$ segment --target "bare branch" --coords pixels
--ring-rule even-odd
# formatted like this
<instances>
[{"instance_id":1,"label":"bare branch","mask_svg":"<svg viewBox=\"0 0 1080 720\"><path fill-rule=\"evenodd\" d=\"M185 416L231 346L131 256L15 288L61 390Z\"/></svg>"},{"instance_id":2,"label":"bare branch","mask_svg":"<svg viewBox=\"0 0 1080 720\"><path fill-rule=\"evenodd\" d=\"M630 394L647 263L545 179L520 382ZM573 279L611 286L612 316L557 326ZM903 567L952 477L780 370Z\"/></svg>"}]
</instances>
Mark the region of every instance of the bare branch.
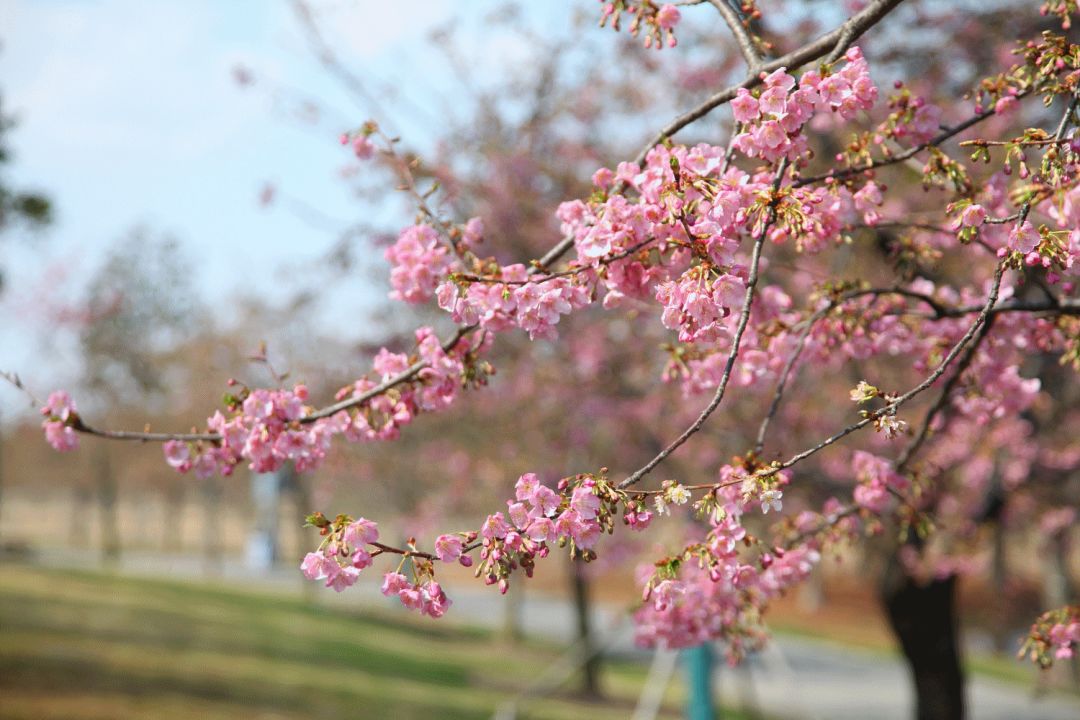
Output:
<instances>
[{"instance_id":1,"label":"bare branch","mask_svg":"<svg viewBox=\"0 0 1080 720\"><path fill-rule=\"evenodd\" d=\"M769 408L760 425L753 450L754 456L760 456L763 449L766 435L770 422L777 412L790 375L795 364L805 348L806 341L815 324L837 305L831 301L827 306L821 309L805 321L805 326L799 336L796 347L788 358L777 385Z\"/></svg>"},{"instance_id":2,"label":"bare branch","mask_svg":"<svg viewBox=\"0 0 1080 720\"><path fill-rule=\"evenodd\" d=\"M5 380L28 397L35 409L44 405L40 401L23 383L20 377L15 372L0 371L0 378Z\"/></svg>"},{"instance_id":3,"label":"bare branch","mask_svg":"<svg viewBox=\"0 0 1080 720\"><path fill-rule=\"evenodd\" d=\"M758 52L753 38L738 12L725 0L708 0L716 9L722 17L734 36L740 51L747 65L749 74L756 74L759 70L762 60Z\"/></svg>"}]
</instances>

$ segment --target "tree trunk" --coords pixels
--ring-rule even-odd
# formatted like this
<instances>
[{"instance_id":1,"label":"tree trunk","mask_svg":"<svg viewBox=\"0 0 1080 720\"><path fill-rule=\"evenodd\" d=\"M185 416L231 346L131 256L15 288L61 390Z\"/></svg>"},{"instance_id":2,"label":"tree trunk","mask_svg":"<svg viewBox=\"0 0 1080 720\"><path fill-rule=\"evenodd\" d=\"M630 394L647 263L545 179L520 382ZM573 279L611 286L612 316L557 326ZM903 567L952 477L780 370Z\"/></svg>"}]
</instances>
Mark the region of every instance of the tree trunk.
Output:
<instances>
[{"instance_id":1,"label":"tree trunk","mask_svg":"<svg viewBox=\"0 0 1080 720\"><path fill-rule=\"evenodd\" d=\"M524 636L522 625L522 621L525 587L526 583L521 582L511 584L504 599L503 631L502 635L505 642L512 646L520 645Z\"/></svg>"},{"instance_id":2,"label":"tree trunk","mask_svg":"<svg viewBox=\"0 0 1080 720\"><path fill-rule=\"evenodd\" d=\"M956 612L956 575L920 585L903 570L898 559L893 556L885 573L882 594L891 626L899 641L914 682L917 720L962 720L965 716L964 680L960 660Z\"/></svg>"},{"instance_id":3,"label":"tree trunk","mask_svg":"<svg viewBox=\"0 0 1080 720\"><path fill-rule=\"evenodd\" d=\"M100 515L101 543L102 558L105 562L111 564L116 562L120 556L121 548L117 502L118 502L118 489L116 479L112 470L110 456L105 444L100 443L96 457L95 472Z\"/></svg>"},{"instance_id":4,"label":"tree trunk","mask_svg":"<svg viewBox=\"0 0 1080 720\"><path fill-rule=\"evenodd\" d=\"M591 634L589 610L588 585L584 573L584 562L576 559L571 562L571 579L578 637L582 647L582 680L581 691L588 696L600 696L599 681L600 659L594 646L594 639Z\"/></svg>"},{"instance_id":5,"label":"tree trunk","mask_svg":"<svg viewBox=\"0 0 1080 720\"><path fill-rule=\"evenodd\" d=\"M1008 655L1015 654L1015 649L1010 646L1012 639L1012 618L1009 612L1009 605L1006 599L1008 574L1007 573L1006 534L1004 524L999 517L994 523L993 532L992 582L996 600L994 610L995 622L992 631L995 652L1002 655Z\"/></svg>"},{"instance_id":6,"label":"tree trunk","mask_svg":"<svg viewBox=\"0 0 1080 720\"><path fill-rule=\"evenodd\" d=\"M164 553L179 553L182 549L181 523L185 499L185 490L182 484L176 483L168 486L163 495L163 510L161 546Z\"/></svg>"},{"instance_id":7,"label":"tree trunk","mask_svg":"<svg viewBox=\"0 0 1080 720\"><path fill-rule=\"evenodd\" d=\"M203 541L203 570L206 575L221 575L223 568L222 543L222 536L220 528L222 489L219 478L211 477L203 481L202 488L203 512L202 519Z\"/></svg>"},{"instance_id":8,"label":"tree trunk","mask_svg":"<svg viewBox=\"0 0 1080 720\"><path fill-rule=\"evenodd\" d=\"M88 546L90 541L90 530L89 521L91 509L93 502L93 494L91 489L81 478L72 490L71 513L68 525L67 541L70 546L78 548Z\"/></svg>"}]
</instances>

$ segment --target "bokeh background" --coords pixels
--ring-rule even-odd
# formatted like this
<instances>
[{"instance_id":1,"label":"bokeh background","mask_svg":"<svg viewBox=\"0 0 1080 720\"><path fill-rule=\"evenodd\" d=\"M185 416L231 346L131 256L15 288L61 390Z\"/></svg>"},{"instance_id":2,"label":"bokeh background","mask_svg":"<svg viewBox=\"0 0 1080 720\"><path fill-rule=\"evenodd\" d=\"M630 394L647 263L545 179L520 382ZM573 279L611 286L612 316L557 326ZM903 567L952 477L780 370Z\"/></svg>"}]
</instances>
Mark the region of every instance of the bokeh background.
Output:
<instances>
[{"instance_id":1,"label":"bokeh background","mask_svg":"<svg viewBox=\"0 0 1080 720\"><path fill-rule=\"evenodd\" d=\"M447 319L390 304L383 249L416 212L386 163L357 161L337 138L373 118L416 165L422 183L439 183L440 210L457 219L484 216L494 253L505 259L537 256L557 238L556 203L586 194L591 170L631 156L664 120L742 73L724 26L710 14L685 11L678 52L648 53L624 34L596 29L597 3L328 0L187 2L5 0L0 6L0 186L11 202L0 219L0 370L17 373L32 395L67 387L85 415L101 426L187 430L216 408L229 378L263 386L286 374L323 398L364 371L378 346L404 347L413 326ZM633 566L681 531L622 544L589 568L554 559L503 599L462 572L445 582L456 604L444 622L420 622L381 598L370 581L340 596L302 583L297 562L316 540L301 521L313 509L376 517L387 536L421 535L449 526L471 527L520 473L541 468L556 475L650 456L688 412L677 388L657 385L664 357L640 358L634 348L666 338L617 318L558 343L513 341L500 351L500 376L445 417L426 417L393 445L340 448L316 474L197 479L170 472L157 447L86 442L76 455L58 456L44 444L27 394L0 382L0 718L230 717L680 717L688 697L680 658L634 649L626 616L634 599ZM872 547L844 552L774 611L775 644L740 669L715 669L723 717L908 717L913 701L866 571L878 562ZM1074 594L1077 564L1070 528L1050 550L1022 531L1009 537L1008 579L995 575L992 561L964 582L963 623L977 717L1076 717L1075 668L1040 676L1012 659L1018 637L1048 598ZM847 4L775 2L777 30L807 36L844 18ZM958 3L1003 35L1018 3ZM689 476L721 455L709 445L673 463L672 472ZM696 139L726 138L725 113L694 127Z\"/></svg>"}]
</instances>

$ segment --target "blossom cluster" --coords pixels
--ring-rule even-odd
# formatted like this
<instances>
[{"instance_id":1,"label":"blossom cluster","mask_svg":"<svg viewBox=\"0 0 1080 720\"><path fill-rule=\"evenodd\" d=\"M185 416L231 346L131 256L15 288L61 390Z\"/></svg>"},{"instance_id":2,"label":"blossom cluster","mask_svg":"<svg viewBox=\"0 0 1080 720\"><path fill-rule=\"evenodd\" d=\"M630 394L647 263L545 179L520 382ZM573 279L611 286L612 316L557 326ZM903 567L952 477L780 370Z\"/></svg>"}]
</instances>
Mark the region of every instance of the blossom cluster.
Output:
<instances>
[{"instance_id":1,"label":"blossom cluster","mask_svg":"<svg viewBox=\"0 0 1080 720\"><path fill-rule=\"evenodd\" d=\"M1019 653L1020 657L1027 656L1033 661L1044 667L1051 665L1054 659L1072 659L1080 645L1080 606L1072 605L1047 612L1040 616L1032 626L1029 635Z\"/></svg>"},{"instance_id":2,"label":"blossom cluster","mask_svg":"<svg viewBox=\"0 0 1080 720\"><path fill-rule=\"evenodd\" d=\"M455 322L464 325L478 324L484 329L495 332L517 327L527 332L530 338L554 339L557 335L555 328L561 317L590 304L591 294L587 286L567 277L539 277L531 281L524 265L516 264L499 268L498 278L469 283L463 286L451 279L444 280L436 290L439 307L451 313Z\"/></svg>"},{"instance_id":3,"label":"blossom cluster","mask_svg":"<svg viewBox=\"0 0 1080 720\"><path fill-rule=\"evenodd\" d=\"M635 37L644 32L644 47L661 49L666 42L668 47L674 47L678 44L673 31L681 19L681 13L675 5L667 3L658 6L651 0L599 0L603 5L601 13L600 23L602 27L610 21L612 28L619 32L624 11L631 16L629 33Z\"/></svg>"},{"instance_id":4,"label":"blossom cluster","mask_svg":"<svg viewBox=\"0 0 1080 720\"><path fill-rule=\"evenodd\" d=\"M377 542L379 538L377 523L361 517L355 520L339 520L341 527L340 533L330 533L328 538L317 551L308 553L301 563L301 571L310 580L325 580L325 585L339 592L353 585L359 577L360 571L370 566L373 560L372 555L366 547ZM332 525L319 515L314 515L309 518L309 524L325 530Z\"/></svg>"},{"instance_id":5,"label":"blossom cluster","mask_svg":"<svg viewBox=\"0 0 1080 720\"><path fill-rule=\"evenodd\" d=\"M413 304L425 302L431 299L439 282L450 266L449 251L441 242L436 230L425 223L404 228L394 245L386 249L385 256L392 264L390 279L392 287L391 298Z\"/></svg>"},{"instance_id":6,"label":"blossom cluster","mask_svg":"<svg viewBox=\"0 0 1080 720\"><path fill-rule=\"evenodd\" d=\"M854 451L851 463L858 484L854 490L853 497L856 504L878 515L884 511L889 502L890 492L901 493L908 489L910 483L906 478L895 471L891 462L886 459L864 451Z\"/></svg>"},{"instance_id":7,"label":"blossom cluster","mask_svg":"<svg viewBox=\"0 0 1080 720\"><path fill-rule=\"evenodd\" d=\"M319 529L325 538L317 551L307 554L301 566L305 576L340 591L354 584L360 571L371 565L373 557L391 552L403 556L398 568L384 575L383 594L398 597L405 606L438 618L451 603L435 579L436 561L474 567L471 551L479 550L474 574L504 593L509 589L511 574L520 569L531 578L536 560L547 557L553 547L569 547L571 553L589 561L597 558L596 545L601 535L613 533L617 518L635 532L647 529L655 516L645 503L649 493L622 491L609 481L603 468L599 474L584 474L561 479L554 488L544 485L535 473L525 473L516 480L514 498L507 500L507 510L488 514L478 530L438 535L430 552L419 551L411 538L406 549L398 549L380 543L376 524L362 518L355 520L343 514L331 521L318 512L308 517L308 524ZM687 504L692 496L686 487L673 481L665 481L661 490L653 493L656 515L668 514L670 506ZM779 490L761 492L762 508L780 507ZM407 582L401 571L404 564L410 562L415 582ZM750 482L742 490L748 502L757 486Z\"/></svg>"},{"instance_id":8,"label":"blossom cluster","mask_svg":"<svg viewBox=\"0 0 1080 720\"><path fill-rule=\"evenodd\" d=\"M845 119L852 119L861 110L868 110L877 101L878 89L869 76L869 67L859 48L853 47L845 53L845 66L835 73L823 74L815 70L806 71L797 82L783 67L764 77L764 90L757 95L741 87L731 104L735 120L744 128L733 140L734 146L748 157L760 157L773 163L783 157L792 159L805 154L808 148L806 137L801 131L804 124L818 111L833 111Z\"/></svg>"},{"instance_id":9,"label":"blossom cluster","mask_svg":"<svg viewBox=\"0 0 1080 720\"><path fill-rule=\"evenodd\" d=\"M421 412L433 412L447 408L462 389L467 375L480 378L491 369L473 356L487 345L471 347L461 341L446 351L430 327L422 327L415 332L416 348L415 354L395 353L382 347L372 362L376 378L364 377L337 392L338 403L356 399L359 407L341 410L328 417L313 417L314 409L307 404L308 388L301 384L289 389L245 389L231 398L227 413L217 412L207 421L207 429L219 437L216 441L170 440L163 445L167 463L182 474L194 470L199 477L207 477L217 472L228 477L244 461L254 472L271 472L291 461L301 473L318 467L325 459L335 435L341 435L351 442L391 440ZM419 365L412 377L368 398L373 389L406 376Z\"/></svg>"},{"instance_id":10,"label":"blossom cluster","mask_svg":"<svg viewBox=\"0 0 1080 720\"><path fill-rule=\"evenodd\" d=\"M402 554L402 561L395 570L384 574L381 590L386 597L397 597L404 606L434 618L442 617L453 603L435 579L430 555L416 552L410 540L410 550L399 551L379 543L378 523L362 518L354 519L342 515L332 521L317 513L308 517L308 524L318 528L325 538L319 549L306 555L301 564L301 571L309 580L324 581L325 586L339 592L355 584L363 570L371 566L376 556L389 552L396 552ZM412 581L401 571L406 561L412 562Z\"/></svg>"},{"instance_id":11,"label":"blossom cluster","mask_svg":"<svg viewBox=\"0 0 1080 720\"><path fill-rule=\"evenodd\" d=\"M547 557L552 545L567 546L587 559L595 557L595 544L603 533L613 531L615 514L621 506L623 523L638 531L647 528L652 517L639 498L633 498L610 483L603 473L599 475L581 475L560 480L555 490L543 485L534 473L523 474L516 483L514 500L507 500L507 513L497 512L488 516L479 530L481 541L480 561L475 574L484 577L486 584L498 584L501 592L506 592L511 574L520 567L530 578L537 558Z\"/></svg>"},{"instance_id":12,"label":"blossom cluster","mask_svg":"<svg viewBox=\"0 0 1080 720\"><path fill-rule=\"evenodd\" d=\"M720 471L720 483L695 506L708 520L709 530L703 539L687 546L677 555L642 570L643 604L635 614L637 642L644 646L687 647L718 639L726 640L732 661L765 639L759 616L769 602L791 586L805 579L821 557L813 543L789 549L776 546L761 550L763 543L749 534L743 523L743 517L750 502L760 502L765 513L772 504L779 505L780 490L774 489L763 490L753 476L740 469L726 464ZM748 547L759 548L755 558L748 562L739 551ZM774 482L781 486L791 480L785 473L779 473Z\"/></svg>"}]
</instances>

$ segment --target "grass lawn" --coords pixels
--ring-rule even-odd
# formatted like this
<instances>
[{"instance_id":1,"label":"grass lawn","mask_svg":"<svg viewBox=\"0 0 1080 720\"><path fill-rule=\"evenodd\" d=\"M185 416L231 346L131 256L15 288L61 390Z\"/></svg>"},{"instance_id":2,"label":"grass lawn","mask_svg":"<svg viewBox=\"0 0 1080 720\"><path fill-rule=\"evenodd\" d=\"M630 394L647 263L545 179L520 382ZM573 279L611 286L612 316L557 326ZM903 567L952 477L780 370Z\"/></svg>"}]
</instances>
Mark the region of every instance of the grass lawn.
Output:
<instances>
[{"instance_id":1,"label":"grass lawn","mask_svg":"<svg viewBox=\"0 0 1080 720\"><path fill-rule=\"evenodd\" d=\"M123 718L378 718L440 720L489 717L499 703L514 697L562 654L559 647L531 643L512 649L487 632L390 613L352 612L315 606L298 599L213 585L127 578L92 572L74 572L0 564L0 718L85 720ZM607 698L591 702L576 697L572 688L522 703L519 718L629 718L648 668L625 662L607 662L602 681ZM668 691L664 717L680 717L677 704L682 691L674 681Z\"/></svg>"}]
</instances>

